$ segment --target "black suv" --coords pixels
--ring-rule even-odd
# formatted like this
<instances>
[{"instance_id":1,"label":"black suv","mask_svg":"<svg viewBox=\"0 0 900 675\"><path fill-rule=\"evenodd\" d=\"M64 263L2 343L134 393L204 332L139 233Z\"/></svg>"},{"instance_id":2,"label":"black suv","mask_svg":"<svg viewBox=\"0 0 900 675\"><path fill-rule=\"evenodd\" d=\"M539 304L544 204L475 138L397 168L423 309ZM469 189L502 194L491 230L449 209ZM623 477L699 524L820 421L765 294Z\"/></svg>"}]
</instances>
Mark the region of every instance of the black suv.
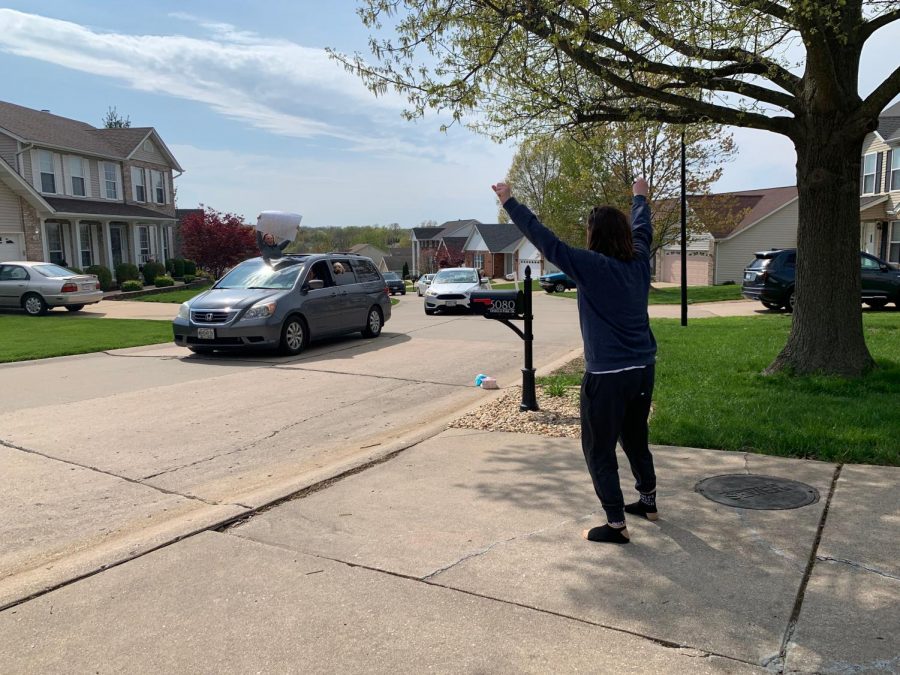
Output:
<instances>
[{"instance_id":1,"label":"black suv","mask_svg":"<svg viewBox=\"0 0 900 675\"><path fill-rule=\"evenodd\" d=\"M784 308L788 311L793 311L796 267L796 249L773 249L755 253L755 258L744 271L742 286L742 295L748 299L757 300L770 309ZM862 290L861 301L874 308L883 308L889 301L900 307L900 270L868 253L860 252L860 263Z\"/></svg>"},{"instance_id":2,"label":"black suv","mask_svg":"<svg viewBox=\"0 0 900 675\"><path fill-rule=\"evenodd\" d=\"M404 295L406 294L406 288L405 283L401 277L395 272L386 272L382 274L387 285L390 295L397 293Z\"/></svg>"}]
</instances>

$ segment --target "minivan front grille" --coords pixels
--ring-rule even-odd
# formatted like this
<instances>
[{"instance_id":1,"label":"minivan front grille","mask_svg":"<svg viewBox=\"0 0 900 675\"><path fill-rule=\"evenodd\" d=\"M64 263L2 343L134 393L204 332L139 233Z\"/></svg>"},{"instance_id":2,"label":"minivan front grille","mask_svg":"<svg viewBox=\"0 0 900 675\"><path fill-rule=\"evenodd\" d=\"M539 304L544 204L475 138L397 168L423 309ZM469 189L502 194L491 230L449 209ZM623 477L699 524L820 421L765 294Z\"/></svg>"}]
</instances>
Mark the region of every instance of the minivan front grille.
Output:
<instances>
[{"instance_id":1,"label":"minivan front grille","mask_svg":"<svg viewBox=\"0 0 900 675\"><path fill-rule=\"evenodd\" d=\"M227 311L207 310L198 309L191 312L191 318L194 323L213 324L219 324L226 323L230 317L231 313Z\"/></svg>"}]
</instances>

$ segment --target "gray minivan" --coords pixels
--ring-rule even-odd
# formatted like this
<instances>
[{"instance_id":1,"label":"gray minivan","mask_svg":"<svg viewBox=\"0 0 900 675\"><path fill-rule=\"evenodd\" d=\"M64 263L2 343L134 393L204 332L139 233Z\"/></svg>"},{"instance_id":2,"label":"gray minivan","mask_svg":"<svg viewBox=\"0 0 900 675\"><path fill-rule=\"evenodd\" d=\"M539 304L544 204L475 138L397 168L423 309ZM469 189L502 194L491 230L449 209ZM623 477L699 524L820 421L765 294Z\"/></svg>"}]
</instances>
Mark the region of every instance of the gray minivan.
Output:
<instances>
[{"instance_id":1,"label":"gray minivan","mask_svg":"<svg viewBox=\"0 0 900 675\"><path fill-rule=\"evenodd\" d=\"M391 305L385 281L371 259L356 255L330 254L292 255L269 261L255 258L242 262L227 273L208 290L182 304L173 325L175 343L198 353L208 353L214 350L253 347L279 348L283 353L294 355L300 353L310 340L360 331L367 338L377 337L391 314Z\"/></svg>"}]
</instances>

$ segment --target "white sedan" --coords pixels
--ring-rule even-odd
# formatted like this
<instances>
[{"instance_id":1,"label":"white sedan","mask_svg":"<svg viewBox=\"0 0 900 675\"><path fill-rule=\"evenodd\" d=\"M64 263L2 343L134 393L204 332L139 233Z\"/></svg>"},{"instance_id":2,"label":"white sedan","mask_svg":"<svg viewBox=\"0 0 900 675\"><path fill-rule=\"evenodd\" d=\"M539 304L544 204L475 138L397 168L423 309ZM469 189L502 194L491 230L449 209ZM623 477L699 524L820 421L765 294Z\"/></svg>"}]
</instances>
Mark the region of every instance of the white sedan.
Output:
<instances>
[{"instance_id":1,"label":"white sedan","mask_svg":"<svg viewBox=\"0 0 900 675\"><path fill-rule=\"evenodd\" d=\"M474 268L447 268L436 273L425 293L424 310L427 315L431 315L440 310L461 308L469 310L469 296L474 291L490 288L490 280L479 276L478 270Z\"/></svg>"},{"instance_id":2,"label":"white sedan","mask_svg":"<svg viewBox=\"0 0 900 675\"><path fill-rule=\"evenodd\" d=\"M56 264L32 261L10 261L0 264L0 306L11 308L22 308L30 316L39 316L44 314L50 309L61 306L72 312L79 311L86 305L101 302L104 292L100 289L98 277L90 274L79 274Z\"/></svg>"},{"instance_id":3,"label":"white sedan","mask_svg":"<svg viewBox=\"0 0 900 675\"><path fill-rule=\"evenodd\" d=\"M422 297L427 290L435 274L424 274L415 282L414 286L419 297Z\"/></svg>"}]
</instances>

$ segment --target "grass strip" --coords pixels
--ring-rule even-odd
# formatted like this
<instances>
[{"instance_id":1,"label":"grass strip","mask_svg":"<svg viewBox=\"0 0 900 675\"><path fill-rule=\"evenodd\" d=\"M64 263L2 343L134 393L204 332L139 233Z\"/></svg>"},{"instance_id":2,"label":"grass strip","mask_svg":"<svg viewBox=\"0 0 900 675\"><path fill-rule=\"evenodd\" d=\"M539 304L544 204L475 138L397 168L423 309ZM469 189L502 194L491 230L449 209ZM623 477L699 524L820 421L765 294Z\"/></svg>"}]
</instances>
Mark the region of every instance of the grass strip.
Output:
<instances>
[{"instance_id":1,"label":"grass strip","mask_svg":"<svg viewBox=\"0 0 900 675\"><path fill-rule=\"evenodd\" d=\"M658 319L651 322L659 346L654 397L654 414L651 424L651 442L657 444L753 452L830 461L900 466L900 405L900 313L864 313L864 324L868 346L879 367L860 379L850 379L828 376L765 376L760 373L774 359L787 340L791 319L789 315L703 319L694 321L687 327L681 327L677 319ZM541 379L541 384L579 385L584 363L573 363L554 375Z\"/></svg>"},{"instance_id":2,"label":"grass strip","mask_svg":"<svg viewBox=\"0 0 900 675\"><path fill-rule=\"evenodd\" d=\"M132 298L135 301L161 303L169 303L180 304L211 288L211 284L205 286L174 290L160 293Z\"/></svg>"},{"instance_id":3,"label":"grass strip","mask_svg":"<svg viewBox=\"0 0 900 675\"><path fill-rule=\"evenodd\" d=\"M39 359L168 342L173 340L171 322L147 320L81 318L59 313L51 313L47 316L35 317L12 315L0 315L0 363Z\"/></svg>"}]
</instances>

